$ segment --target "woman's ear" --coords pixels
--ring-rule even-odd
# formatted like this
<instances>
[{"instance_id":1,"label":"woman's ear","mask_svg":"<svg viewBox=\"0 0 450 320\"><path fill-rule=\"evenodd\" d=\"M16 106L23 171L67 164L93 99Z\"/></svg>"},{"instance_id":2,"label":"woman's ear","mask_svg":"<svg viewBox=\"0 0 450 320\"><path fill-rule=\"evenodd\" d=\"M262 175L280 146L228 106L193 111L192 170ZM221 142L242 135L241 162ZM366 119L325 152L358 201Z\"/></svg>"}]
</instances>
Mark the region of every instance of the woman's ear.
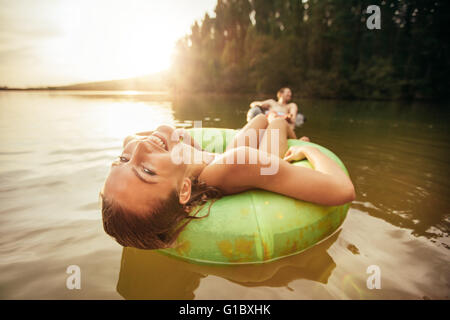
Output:
<instances>
[{"instance_id":1,"label":"woman's ear","mask_svg":"<svg viewBox=\"0 0 450 320\"><path fill-rule=\"evenodd\" d=\"M179 193L179 200L180 204L186 204L190 199L192 187L192 183L190 179L186 177L183 179Z\"/></svg>"}]
</instances>

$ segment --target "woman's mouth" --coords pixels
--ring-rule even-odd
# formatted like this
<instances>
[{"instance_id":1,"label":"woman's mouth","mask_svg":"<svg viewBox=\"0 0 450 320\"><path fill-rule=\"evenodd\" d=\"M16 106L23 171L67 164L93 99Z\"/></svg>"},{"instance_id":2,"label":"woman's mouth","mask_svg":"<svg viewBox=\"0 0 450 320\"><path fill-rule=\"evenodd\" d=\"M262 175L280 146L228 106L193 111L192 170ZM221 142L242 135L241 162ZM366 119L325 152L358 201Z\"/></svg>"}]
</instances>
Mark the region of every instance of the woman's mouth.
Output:
<instances>
[{"instance_id":1,"label":"woman's mouth","mask_svg":"<svg viewBox=\"0 0 450 320\"><path fill-rule=\"evenodd\" d=\"M166 139L161 135L157 133L154 133L147 138L156 144L167 151L168 151L168 145Z\"/></svg>"}]
</instances>

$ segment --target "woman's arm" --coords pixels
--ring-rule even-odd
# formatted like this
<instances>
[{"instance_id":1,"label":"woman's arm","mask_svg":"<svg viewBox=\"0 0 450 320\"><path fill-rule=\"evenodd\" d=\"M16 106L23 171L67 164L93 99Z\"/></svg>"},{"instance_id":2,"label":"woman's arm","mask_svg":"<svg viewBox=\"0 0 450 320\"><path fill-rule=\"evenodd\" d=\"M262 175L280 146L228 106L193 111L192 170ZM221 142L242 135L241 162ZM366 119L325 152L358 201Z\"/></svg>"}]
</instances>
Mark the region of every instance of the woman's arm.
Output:
<instances>
[{"instance_id":1,"label":"woman's arm","mask_svg":"<svg viewBox=\"0 0 450 320\"><path fill-rule=\"evenodd\" d=\"M308 169L306 170L302 170L303 177L309 177L313 183L317 183L317 189L309 191L309 196L318 199L323 198L323 193L330 191L332 193L326 197L328 197L330 201L336 201L344 203L353 201L355 197L355 192L353 184L349 177L339 165L316 148L311 146L293 146L288 149L284 158L284 161L297 161L306 158L310 163L314 169L313 170L291 165L291 171L295 168ZM322 184L331 186L329 189L320 190L320 185ZM310 174L312 170L315 174Z\"/></svg>"},{"instance_id":2,"label":"woman's arm","mask_svg":"<svg viewBox=\"0 0 450 320\"><path fill-rule=\"evenodd\" d=\"M331 175L343 180L349 180L346 182L351 182L347 175L336 162L331 159L325 155L318 149L314 147L310 146L293 146L288 149L285 155L284 160L289 162L302 160L305 158L308 160L315 170L323 173Z\"/></svg>"},{"instance_id":3,"label":"woman's arm","mask_svg":"<svg viewBox=\"0 0 450 320\"><path fill-rule=\"evenodd\" d=\"M290 197L323 205L340 205L353 201L355 196L354 188L351 181L339 166L317 149L309 146L301 152L310 160L315 169L296 166L273 155L251 148L244 147L231 150L213 162L203 170L199 178L208 184L217 187L227 194L231 194L251 189L258 188L282 194ZM268 167L277 169L270 175L262 175L262 169ZM246 162L242 164L237 163L239 151ZM257 161L253 165L250 161L256 157Z\"/></svg>"}]
</instances>

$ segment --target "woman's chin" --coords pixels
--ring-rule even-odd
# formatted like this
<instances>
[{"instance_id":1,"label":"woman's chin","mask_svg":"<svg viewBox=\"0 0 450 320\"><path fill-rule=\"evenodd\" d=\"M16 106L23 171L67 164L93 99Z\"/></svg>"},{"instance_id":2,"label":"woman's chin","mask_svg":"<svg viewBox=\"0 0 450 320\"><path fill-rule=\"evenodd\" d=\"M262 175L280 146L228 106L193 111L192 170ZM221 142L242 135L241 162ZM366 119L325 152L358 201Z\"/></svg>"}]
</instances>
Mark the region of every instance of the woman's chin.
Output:
<instances>
[{"instance_id":1,"label":"woman's chin","mask_svg":"<svg viewBox=\"0 0 450 320\"><path fill-rule=\"evenodd\" d=\"M175 129L173 126L167 125L162 125L157 127L156 131L158 131L162 133L172 134Z\"/></svg>"}]
</instances>

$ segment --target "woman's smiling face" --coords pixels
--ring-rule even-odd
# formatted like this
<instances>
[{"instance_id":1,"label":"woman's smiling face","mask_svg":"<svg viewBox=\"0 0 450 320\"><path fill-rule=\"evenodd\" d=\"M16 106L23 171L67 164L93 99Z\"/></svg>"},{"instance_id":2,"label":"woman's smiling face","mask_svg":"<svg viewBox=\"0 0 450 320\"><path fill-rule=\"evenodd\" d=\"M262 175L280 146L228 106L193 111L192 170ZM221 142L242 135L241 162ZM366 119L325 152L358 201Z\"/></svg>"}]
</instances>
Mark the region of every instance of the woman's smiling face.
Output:
<instances>
[{"instance_id":1,"label":"woman's smiling face","mask_svg":"<svg viewBox=\"0 0 450 320\"><path fill-rule=\"evenodd\" d=\"M122 206L136 213L144 213L150 210L160 202L168 198L171 192L178 189L185 175L187 165L183 164L176 164L172 161L171 152L180 142L172 140L174 128L167 126L161 126L149 136L133 138L126 144L120 157L112 163L111 168L103 189L103 193L104 197L112 199Z\"/></svg>"}]
</instances>

